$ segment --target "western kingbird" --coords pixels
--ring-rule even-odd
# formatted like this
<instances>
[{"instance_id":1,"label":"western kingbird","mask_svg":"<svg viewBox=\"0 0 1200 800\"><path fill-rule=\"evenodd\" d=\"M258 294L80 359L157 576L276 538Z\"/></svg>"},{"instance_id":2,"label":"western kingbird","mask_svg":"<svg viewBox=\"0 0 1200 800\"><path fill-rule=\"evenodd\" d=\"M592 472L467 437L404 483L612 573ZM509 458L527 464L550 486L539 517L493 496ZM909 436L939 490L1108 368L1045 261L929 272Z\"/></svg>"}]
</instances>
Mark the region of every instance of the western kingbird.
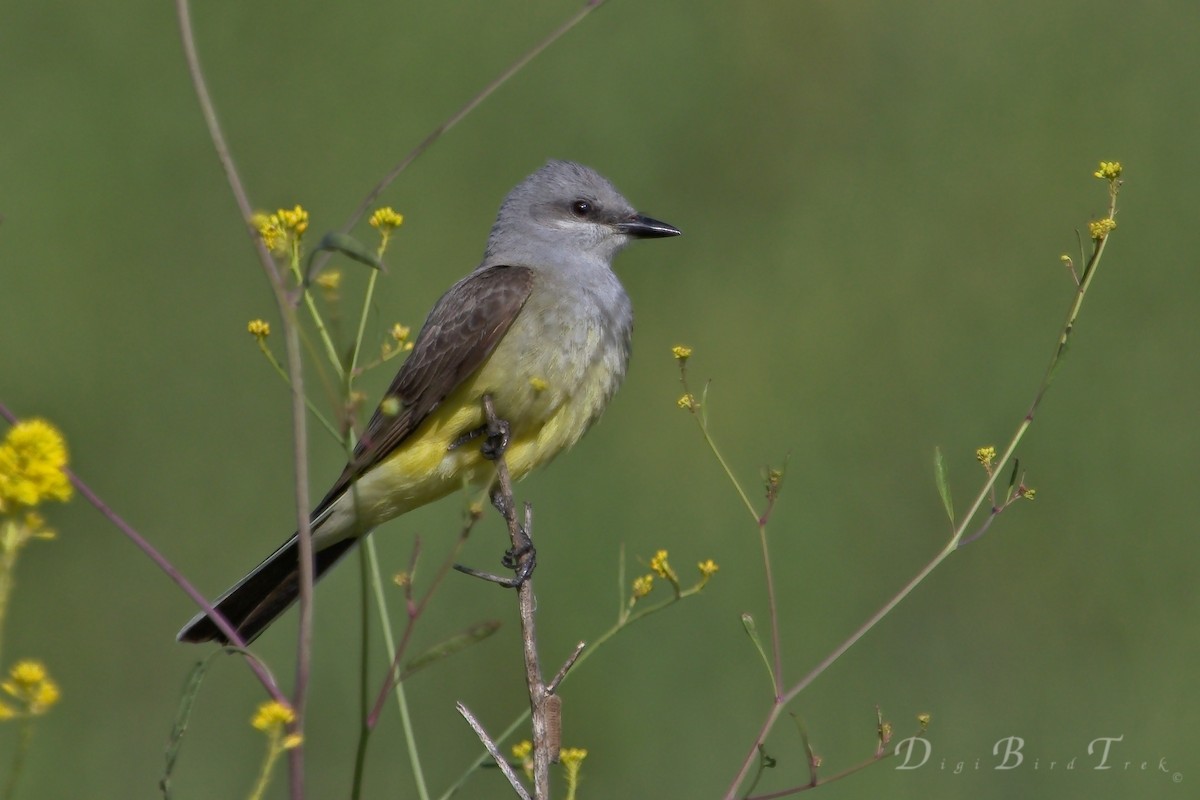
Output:
<instances>
[{"instance_id":1,"label":"western kingbird","mask_svg":"<svg viewBox=\"0 0 1200 800\"><path fill-rule=\"evenodd\" d=\"M631 302L611 267L614 256L633 239L676 236L678 228L642 215L600 174L574 162L552 161L514 188L503 202L489 236L482 263L441 297L432 309L407 358L366 427L344 471L311 514L315 577L320 577L376 526L470 484L492 485L496 466L482 456L480 442L487 425L481 399L490 394L497 417L509 423L505 460L514 480L575 444L606 407L627 372L633 320ZM299 586L297 538L296 534L213 603L247 643L253 640L298 598ZM203 612L183 627L177 639L192 642L227 639Z\"/></svg>"}]
</instances>

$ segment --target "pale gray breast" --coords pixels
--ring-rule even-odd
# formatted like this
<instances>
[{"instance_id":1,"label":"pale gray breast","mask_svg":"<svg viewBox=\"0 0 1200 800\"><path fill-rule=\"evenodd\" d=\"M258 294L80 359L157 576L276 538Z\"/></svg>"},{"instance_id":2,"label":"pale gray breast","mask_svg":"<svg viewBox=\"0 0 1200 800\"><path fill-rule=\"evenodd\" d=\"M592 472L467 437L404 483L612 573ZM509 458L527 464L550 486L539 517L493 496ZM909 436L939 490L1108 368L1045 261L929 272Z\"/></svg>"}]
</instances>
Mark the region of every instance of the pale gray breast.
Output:
<instances>
[{"instance_id":1,"label":"pale gray breast","mask_svg":"<svg viewBox=\"0 0 1200 800\"><path fill-rule=\"evenodd\" d=\"M521 313L536 318L536 324L520 326L522 336L527 339L519 344L527 354L536 354L527 365L540 375L553 375L574 393L578 391L589 393L595 388L606 402L616 390L625 374L630 354L633 317L631 303L619 281L609 268L588 270L584 275L564 275L558 272L539 271L534 289ZM602 385L597 388L587 385L598 380Z\"/></svg>"}]
</instances>

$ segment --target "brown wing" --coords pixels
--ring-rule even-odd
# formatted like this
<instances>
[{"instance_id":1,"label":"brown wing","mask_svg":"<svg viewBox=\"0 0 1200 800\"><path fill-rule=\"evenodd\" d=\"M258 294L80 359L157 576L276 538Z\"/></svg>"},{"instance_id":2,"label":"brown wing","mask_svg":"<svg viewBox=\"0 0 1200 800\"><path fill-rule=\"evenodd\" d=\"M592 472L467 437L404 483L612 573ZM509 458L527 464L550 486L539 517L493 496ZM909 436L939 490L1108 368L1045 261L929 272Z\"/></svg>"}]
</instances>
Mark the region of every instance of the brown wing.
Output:
<instances>
[{"instance_id":1,"label":"brown wing","mask_svg":"<svg viewBox=\"0 0 1200 800\"><path fill-rule=\"evenodd\" d=\"M377 409L368 423L346 469L314 511L315 518L358 477L385 458L417 428L459 384L485 362L514 321L529 296L533 283L533 271L528 267L495 266L471 274L457 283L435 304L417 338L413 350L398 372L385 396L385 401L394 399L400 403L398 413L386 414Z\"/></svg>"}]
</instances>

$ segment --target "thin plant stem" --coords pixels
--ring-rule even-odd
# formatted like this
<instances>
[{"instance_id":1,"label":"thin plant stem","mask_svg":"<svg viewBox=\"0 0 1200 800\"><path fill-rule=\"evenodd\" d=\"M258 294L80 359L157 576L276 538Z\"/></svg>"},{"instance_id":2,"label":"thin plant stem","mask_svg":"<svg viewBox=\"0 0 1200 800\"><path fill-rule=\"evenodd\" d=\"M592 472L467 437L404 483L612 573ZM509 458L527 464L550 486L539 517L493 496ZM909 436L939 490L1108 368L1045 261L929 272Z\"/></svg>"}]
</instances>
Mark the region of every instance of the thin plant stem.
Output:
<instances>
[{"instance_id":1,"label":"thin plant stem","mask_svg":"<svg viewBox=\"0 0 1200 800\"><path fill-rule=\"evenodd\" d=\"M761 517L733 472L725 460L710 433L707 425L706 412L706 405L702 406L699 414L693 414L706 444L718 462L728 479L734 487L747 511L757 524L761 522ZM702 402L706 404L707 398L705 397Z\"/></svg>"},{"instance_id":2,"label":"thin plant stem","mask_svg":"<svg viewBox=\"0 0 1200 800\"><path fill-rule=\"evenodd\" d=\"M420 800L429 800L429 792L417 746L415 732L402 681L396 681L394 690L405 738L406 750ZM395 652L396 644L386 601L383 592L383 584L373 537L367 537L363 543L368 565L369 585L374 595L376 606L380 613L380 621L387 653ZM364 760L366 746L378 715L382 695L372 710L364 713L358 746ZM392 671L389 664L389 677Z\"/></svg>"},{"instance_id":3,"label":"thin plant stem","mask_svg":"<svg viewBox=\"0 0 1200 800\"><path fill-rule=\"evenodd\" d=\"M540 54L580 23L591 13L604 4L607 0L587 0L583 7L526 52L485 86L474 96L422 140L383 177L368 193L340 231L347 233L358 223L383 192L409 166L442 136L451 130L478 106ZM330 259L330 253L324 252L315 256L314 271L318 271Z\"/></svg>"},{"instance_id":4,"label":"thin plant stem","mask_svg":"<svg viewBox=\"0 0 1200 800\"><path fill-rule=\"evenodd\" d=\"M767 593L771 633L773 665L773 679L774 694L777 699L782 691L783 672L782 657L782 646L777 598L770 555L766 524L760 519L758 527Z\"/></svg>"},{"instance_id":5,"label":"thin plant stem","mask_svg":"<svg viewBox=\"0 0 1200 800\"><path fill-rule=\"evenodd\" d=\"M15 569L20 545L18 541L19 530L15 521L0 521L0 654L3 654L3 636L9 600L15 581Z\"/></svg>"},{"instance_id":6,"label":"thin plant stem","mask_svg":"<svg viewBox=\"0 0 1200 800\"><path fill-rule=\"evenodd\" d=\"M308 410L327 432L331 434L335 439L340 439L341 435L331 422L326 418L309 398L305 394L304 401ZM288 387L294 390L291 380L286 371L266 345L264 340L259 339L259 346L266 357L268 362Z\"/></svg>"},{"instance_id":7,"label":"thin plant stem","mask_svg":"<svg viewBox=\"0 0 1200 800\"><path fill-rule=\"evenodd\" d=\"M22 773L32 737L33 719L25 718L20 723L17 742L9 774L5 782L3 800L14 800L20 777Z\"/></svg>"},{"instance_id":8,"label":"thin plant stem","mask_svg":"<svg viewBox=\"0 0 1200 800\"><path fill-rule=\"evenodd\" d=\"M369 710L369 697L370 615L370 595L369 588L370 568L365 547L359 550L360 578L360 625L359 702L359 736L356 750L350 800L360 800L365 773L365 765L368 739L370 734L366 721Z\"/></svg>"},{"instance_id":9,"label":"thin plant stem","mask_svg":"<svg viewBox=\"0 0 1200 800\"><path fill-rule=\"evenodd\" d=\"M949 540L931 560L875 613L802 678L774 700L760 730L724 796L726 800L734 800L739 787L752 769L759 746L763 743L786 705L823 673L901 602L962 544L967 529L985 502L994 497L995 484L1031 425L1059 366L1081 310L1086 293L1093 280L1107 242L1105 236L1094 242L1093 252L1086 265L1077 287L1048 365L1028 410L961 521L955 528ZM1110 188L1109 220L1116 214L1116 190ZM981 531L966 541L974 541L990 524L995 515L991 515L983 524Z\"/></svg>"},{"instance_id":10,"label":"thin plant stem","mask_svg":"<svg viewBox=\"0 0 1200 800\"><path fill-rule=\"evenodd\" d=\"M275 297L283 323L288 372L292 381L293 452L299 561L299 638L295 687L291 704L296 716L295 730L302 733L303 729L312 639L312 593L313 575L311 529L308 506L307 436L302 365L295 313L282 276L261 238L251 227L253 209L219 122L198 55L188 0L175 0L185 58L205 123L245 226ZM291 798L299 800L304 796L303 769L303 744L289 751Z\"/></svg>"},{"instance_id":11,"label":"thin plant stem","mask_svg":"<svg viewBox=\"0 0 1200 800\"><path fill-rule=\"evenodd\" d=\"M306 286L302 290L303 299L325 350L326 358L333 367L339 380L346 380L347 371L341 362L334 344L322 316L316 307L312 292ZM298 280L303 280L297 267L296 274ZM371 273L373 278L375 273Z\"/></svg>"}]
</instances>

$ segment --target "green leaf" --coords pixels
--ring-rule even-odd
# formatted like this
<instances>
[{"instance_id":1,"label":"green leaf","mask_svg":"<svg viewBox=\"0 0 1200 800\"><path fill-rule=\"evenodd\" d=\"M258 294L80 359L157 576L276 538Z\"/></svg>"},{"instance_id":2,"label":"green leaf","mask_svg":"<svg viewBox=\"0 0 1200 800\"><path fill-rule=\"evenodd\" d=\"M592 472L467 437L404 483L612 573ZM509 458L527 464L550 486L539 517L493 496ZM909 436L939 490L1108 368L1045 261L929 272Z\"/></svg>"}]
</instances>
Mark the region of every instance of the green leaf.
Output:
<instances>
[{"instance_id":1,"label":"green leaf","mask_svg":"<svg viewBox=\"0 0 1200 800\"><path fill-rule=\"evenodd\" d=\"M312 262L316 254L320 252L336 252L378 270L382 270L383 264L374 251L370 250L353 236L331 230L324 235L314 250L310 253L306 267L306 284L311 278Z\"/></svg>"},{"instance_id":2,"label":"green leaf","mask_svg":"<svg viewBox=\"0 0 1200 800\"><path fill-rule=\"evenodd\" d=\"M1008 495L1011 495L1012 491L1016 487L1018 482L1020 461L1016 457L1013 460L1013 466L1010 477L1008 488Z\"/></svg>"},{"instance_id":3,"label":"green leaf","mask_svg":"<svg viewBox=\"0 0 1200 800\"><path fill-rule=\"evenodd\" d=\"M493 635L502 626L499 620L488 620L472 626L460 633L440 642L407 662L400 680L406 679L416 672L437 662L453 655Z\"/></svg>"},{"instance_id":4,"label":"green leaf","mask_svg":"<svg viewBox=\"0 0 1200 800\"><path fill-rule=\"evenodd\" d=\"M945 509L951 524L955 523L955 517L951 492L948 484L947 469L944 456L939 446L935 450L935 481Z\"/></svg>"},{"instance_id":5,"label":"green leaf","mask_svg":"<svg viewBox=\"0 0 1200 800\"><path fill-rule=\"evenodd\" d=\"M743 626L759 653L762 659L770 678L773 693L775 689L775 678L773 669L771 663L758 635L755 621L752 615L748 613L743 613L741 619Z\"/></svg>"},{"instance_id":6,"label":"green leaf","mask_svg":"<svg viewBox=\"0 0 1200 800\"><path fill-rule=\"evenodd\" d=\"M164 755L165 759L164 770L159 782L163 797L167 800L171 797L170 779L181 748L190 718L200 687L207 672L215 658L229 651L227 647L214 651L203 660L194 665L185 683L173 728L168 738Z\"/></svg>"}]
</instances>

